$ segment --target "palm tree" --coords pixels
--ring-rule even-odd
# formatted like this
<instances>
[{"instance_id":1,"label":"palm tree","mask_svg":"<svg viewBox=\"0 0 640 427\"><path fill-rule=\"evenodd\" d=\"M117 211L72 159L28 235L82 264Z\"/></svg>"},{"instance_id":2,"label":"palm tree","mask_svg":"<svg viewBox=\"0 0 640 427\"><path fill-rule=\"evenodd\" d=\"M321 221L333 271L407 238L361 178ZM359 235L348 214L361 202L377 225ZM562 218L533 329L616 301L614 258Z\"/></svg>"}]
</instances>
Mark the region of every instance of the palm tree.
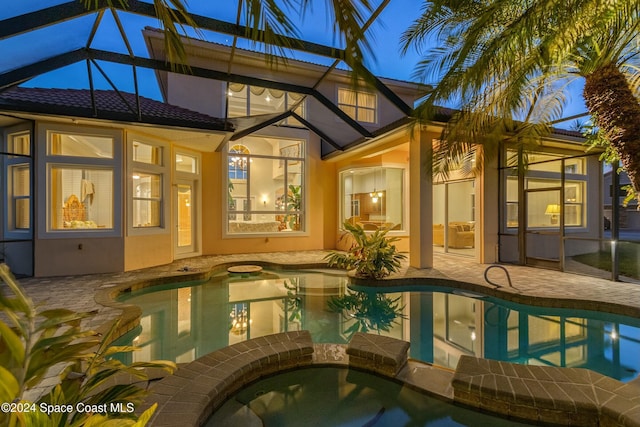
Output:
<instances>
[{"instance_id":1,"label":"palm tree","mask_svg":"<svg viewBox=\"0 0 640 427\"><path fill-rule=\"evenodd\" d=\"M435 172L445 172L458 163L462 156L479 143L490 150L506 139L526 149L534 147L543 135L549 132L553 123L562 116L567 99L567 86L579 78L584 82L583 96L592 119L603 132L618 155L636 191L640 190L640 105L638 101L640 74L638 56L640 39L637 1L617 0L606 2L595 0L542 1L519 0L491 0L483 2L466 2L454 0L435 0L426 5L421 15L403 35L403 50L414 48L421 52L423 47L437 41L439 47L428 51L416 68L416 76L424 80L437 82L432 93L416 110L420 119L431 119L439 112L438 105L455 103L457 108L443 133L442 143L437 147L434 157Z\"/></svg>"}]
</instances>

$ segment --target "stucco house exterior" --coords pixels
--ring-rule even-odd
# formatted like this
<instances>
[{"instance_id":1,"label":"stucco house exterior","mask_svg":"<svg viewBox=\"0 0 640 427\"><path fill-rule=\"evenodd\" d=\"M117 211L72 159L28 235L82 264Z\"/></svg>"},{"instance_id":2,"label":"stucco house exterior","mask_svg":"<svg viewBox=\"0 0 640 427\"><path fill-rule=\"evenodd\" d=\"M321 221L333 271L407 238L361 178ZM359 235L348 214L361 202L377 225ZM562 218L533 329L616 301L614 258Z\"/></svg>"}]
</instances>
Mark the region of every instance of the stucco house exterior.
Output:
<instances>
[{"instance_id":1,"label":"stucco house exterior","mask_svg":"<svg viewBox=\"0 0 640 427\"><path fill-rule=\"evenodd\" d=\"M336 249L343 244L342 222L360 223L367 231L385 227L399 239L398 249L409 252L412 267L431 268L435 251L471 257L482 263L513 262L561 269L566 256L596 248L603 231L601 166L596 154L585 154L580 136L563 130L551 134L534 153L519 153L506 142L499 152L469 155L468 162L485 161L481 173L473 177L454 172L445 180L429 177L424 166L448 116L418 127L409 117L413 105L429 88L410 82L376 78L374 84L353 86L348 71L293 59L271 66L258 53L191 39L186 47L191 69L185 73L160 67L154 71L165 102L156 101L125 92L7 87L0 93L1 177L2 199L0 257L18 274L44 276L125 271L164 264L180 258L212 254ZM166 61L162 32L146 28L144 36L151 60ZM528 169L517 167L527 155Z\"/></svg>"}]
</instances>

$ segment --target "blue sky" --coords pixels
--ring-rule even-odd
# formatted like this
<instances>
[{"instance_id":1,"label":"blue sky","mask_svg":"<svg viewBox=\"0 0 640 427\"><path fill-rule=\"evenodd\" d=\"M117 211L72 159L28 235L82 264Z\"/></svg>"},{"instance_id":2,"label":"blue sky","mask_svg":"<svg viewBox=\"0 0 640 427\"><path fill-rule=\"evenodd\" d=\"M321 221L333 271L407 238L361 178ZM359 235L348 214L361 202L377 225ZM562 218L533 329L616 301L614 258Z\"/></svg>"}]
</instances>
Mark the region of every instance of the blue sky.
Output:
<instances>
[{"instance_id":1,"label":"blue sky","mask_svg":"<svg viewBox=\"0 0 640 427\"><path fill-rule=\"evenodd\" d=\"M409 51L404 57L400 53L400 36L421 11L423 0L391 0L369 31L375 57L368 57L366 62L370 70L378 76L404 80L413 80L414 67L420 59L416 51ZM0 50L6 53L0 57L0 70L10 69L36 58L48 56L84 46L95 17L86 17L0 41ZM300 38L325 45L336 45L332 31L333 22L327 17L323 2L313 2L315 6L299 23ZM89 88L86 63L82 62L33 79L25 85L36 87ZM192 0L188 2L191 12L235 23L237 2L228 0ZM140 31L146 26L158 27L158 20L120 12L120 17L136 55L149 56ZM111 15L106 13L91 47L126 53L126 49ZM48 5L63 3L69 0L30 0L9 2L0 12L0 20ZM121 65L100 63L109 76L121 90L133 92L134 88L131 68ZM153 71L138 69L138 78L142 95L160 99L160 94ZM577 86L573 90L571 103L565 113L565 117L586 111L579 92L581 88ZM229 44L233 38L227 35L205 32L205 40ZM93 74L96 88L110 89L109 83L94 69ZM318 63L331 64L332 60L326 58L301 56L295 56ZM239 47L250 47L245 43ZM571 122L561 125L567 127Z\"/></svg>"},{"instance_id":2,"label":"blue sky","mask_svg":"<svg viewBox=\"0 0 640 427\"><path fill-rule=\"evenodd\" d=\"M414 51L403 57L400 54L400 34L410 23L412 14L406 14L407 10L419 10L420 0L392 0L371 28L370 33L376 57L367 56L367 64L372 72L379 76L403 80L412 80L413 70L418 58ZM86 41L93 23L94 17L85 17L48 28L15 37L12 45L6 49L10 54L0 58L0 69L9 68L26 63L31 59L64 52L69 49L82 47ZM327 18L324 7L316 7L299 22L300 38L326 45L336 45L332 32L332 22ZM78 88L87 86L86 65L82 63L38 77L29 82L29 86L48 86ZM158 27L157 20L131 14L119 13L136 55L148 56L140 31L146 26ZM93 48L126 52L125 48L111 14L106 13L96 36L92 44ZM193 0L189 4L192 12L231 22L235 22L236 2ZM109 71L109 76L126 90L131 90L130 71L121 66L104 65ZM33 3L29 6L17 1L14 6L1 12L0 19L34 9ZM222 43L230 43L233 38L228 35L204 32L205 39ZM60 0L31 0L37 4L45 4L49 5L64 2ZM314 62L331 64L332 60L316 57L304 57ZM97 86L105 88L109 85L94 72L97 82ZM153 94L154 90L149 86L142 91ZM148 83L149 79L141 79Z\"/></svg>"}]
</instances>

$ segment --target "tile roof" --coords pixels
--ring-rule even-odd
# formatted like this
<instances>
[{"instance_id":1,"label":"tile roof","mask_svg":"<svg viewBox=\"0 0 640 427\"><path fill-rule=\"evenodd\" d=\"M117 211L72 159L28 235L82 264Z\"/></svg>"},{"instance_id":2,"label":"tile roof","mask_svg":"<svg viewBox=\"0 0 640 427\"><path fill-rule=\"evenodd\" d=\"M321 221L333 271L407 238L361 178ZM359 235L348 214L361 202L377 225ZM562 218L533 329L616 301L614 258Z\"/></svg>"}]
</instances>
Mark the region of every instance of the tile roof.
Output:
<instances>
[{"instance_id":1,"label":"tile roof","mask_svg":"<svg viewBox=\"0 0 640 427\"><path fill-rule=\"evenodd\" d=\"M0 110L58 115L73 117L81 117L131 122L139 122L151 124L223 131L233 131L233 124L223 119L213 117L184 108L165 103L144 97L139 97L141 115L138 118L135 93L120 92L121 98L116 91L94 90L96 111L92 107L91 91L84 89L30 88L20 87L15 87L0 93Z\"/></svg>"}]
</instances>

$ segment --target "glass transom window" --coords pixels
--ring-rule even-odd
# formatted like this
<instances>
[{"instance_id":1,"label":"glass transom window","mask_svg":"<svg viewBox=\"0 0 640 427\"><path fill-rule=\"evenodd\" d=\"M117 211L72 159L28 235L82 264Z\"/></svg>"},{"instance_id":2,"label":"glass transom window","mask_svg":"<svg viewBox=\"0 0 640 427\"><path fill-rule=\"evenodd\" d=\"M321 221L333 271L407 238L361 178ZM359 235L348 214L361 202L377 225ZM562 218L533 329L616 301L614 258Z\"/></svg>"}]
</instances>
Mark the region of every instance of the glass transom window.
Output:
<instances>
[{"instance_id":1,"label":"glass transom window","mask_svg":"<svg viewBox=\"0 0 640 427\"><path fill-rule=\"evenodd\" d=\"M270 114L292 110L300 117L305 118L304 95L296 93L256 86L245 85L236 83L230 83L227 91L228 113L228 117L240 117L266 114ZM284 124L295 126L301 126L303 125L294 118L290 117L284 121Z\"/></svg>"},{"instance_id":2,"label":"glass transom window","mask_svg":"<svg viewBox=\"0 0 640 427\"><path fill-rule=\"evenodd\" d=\"M114 154L113 140L107 137L88 135L77 135L52 132L49 138L49 155L69 156L95 158L105 158L112 159Z\"/></svg>"}]
</instances>

